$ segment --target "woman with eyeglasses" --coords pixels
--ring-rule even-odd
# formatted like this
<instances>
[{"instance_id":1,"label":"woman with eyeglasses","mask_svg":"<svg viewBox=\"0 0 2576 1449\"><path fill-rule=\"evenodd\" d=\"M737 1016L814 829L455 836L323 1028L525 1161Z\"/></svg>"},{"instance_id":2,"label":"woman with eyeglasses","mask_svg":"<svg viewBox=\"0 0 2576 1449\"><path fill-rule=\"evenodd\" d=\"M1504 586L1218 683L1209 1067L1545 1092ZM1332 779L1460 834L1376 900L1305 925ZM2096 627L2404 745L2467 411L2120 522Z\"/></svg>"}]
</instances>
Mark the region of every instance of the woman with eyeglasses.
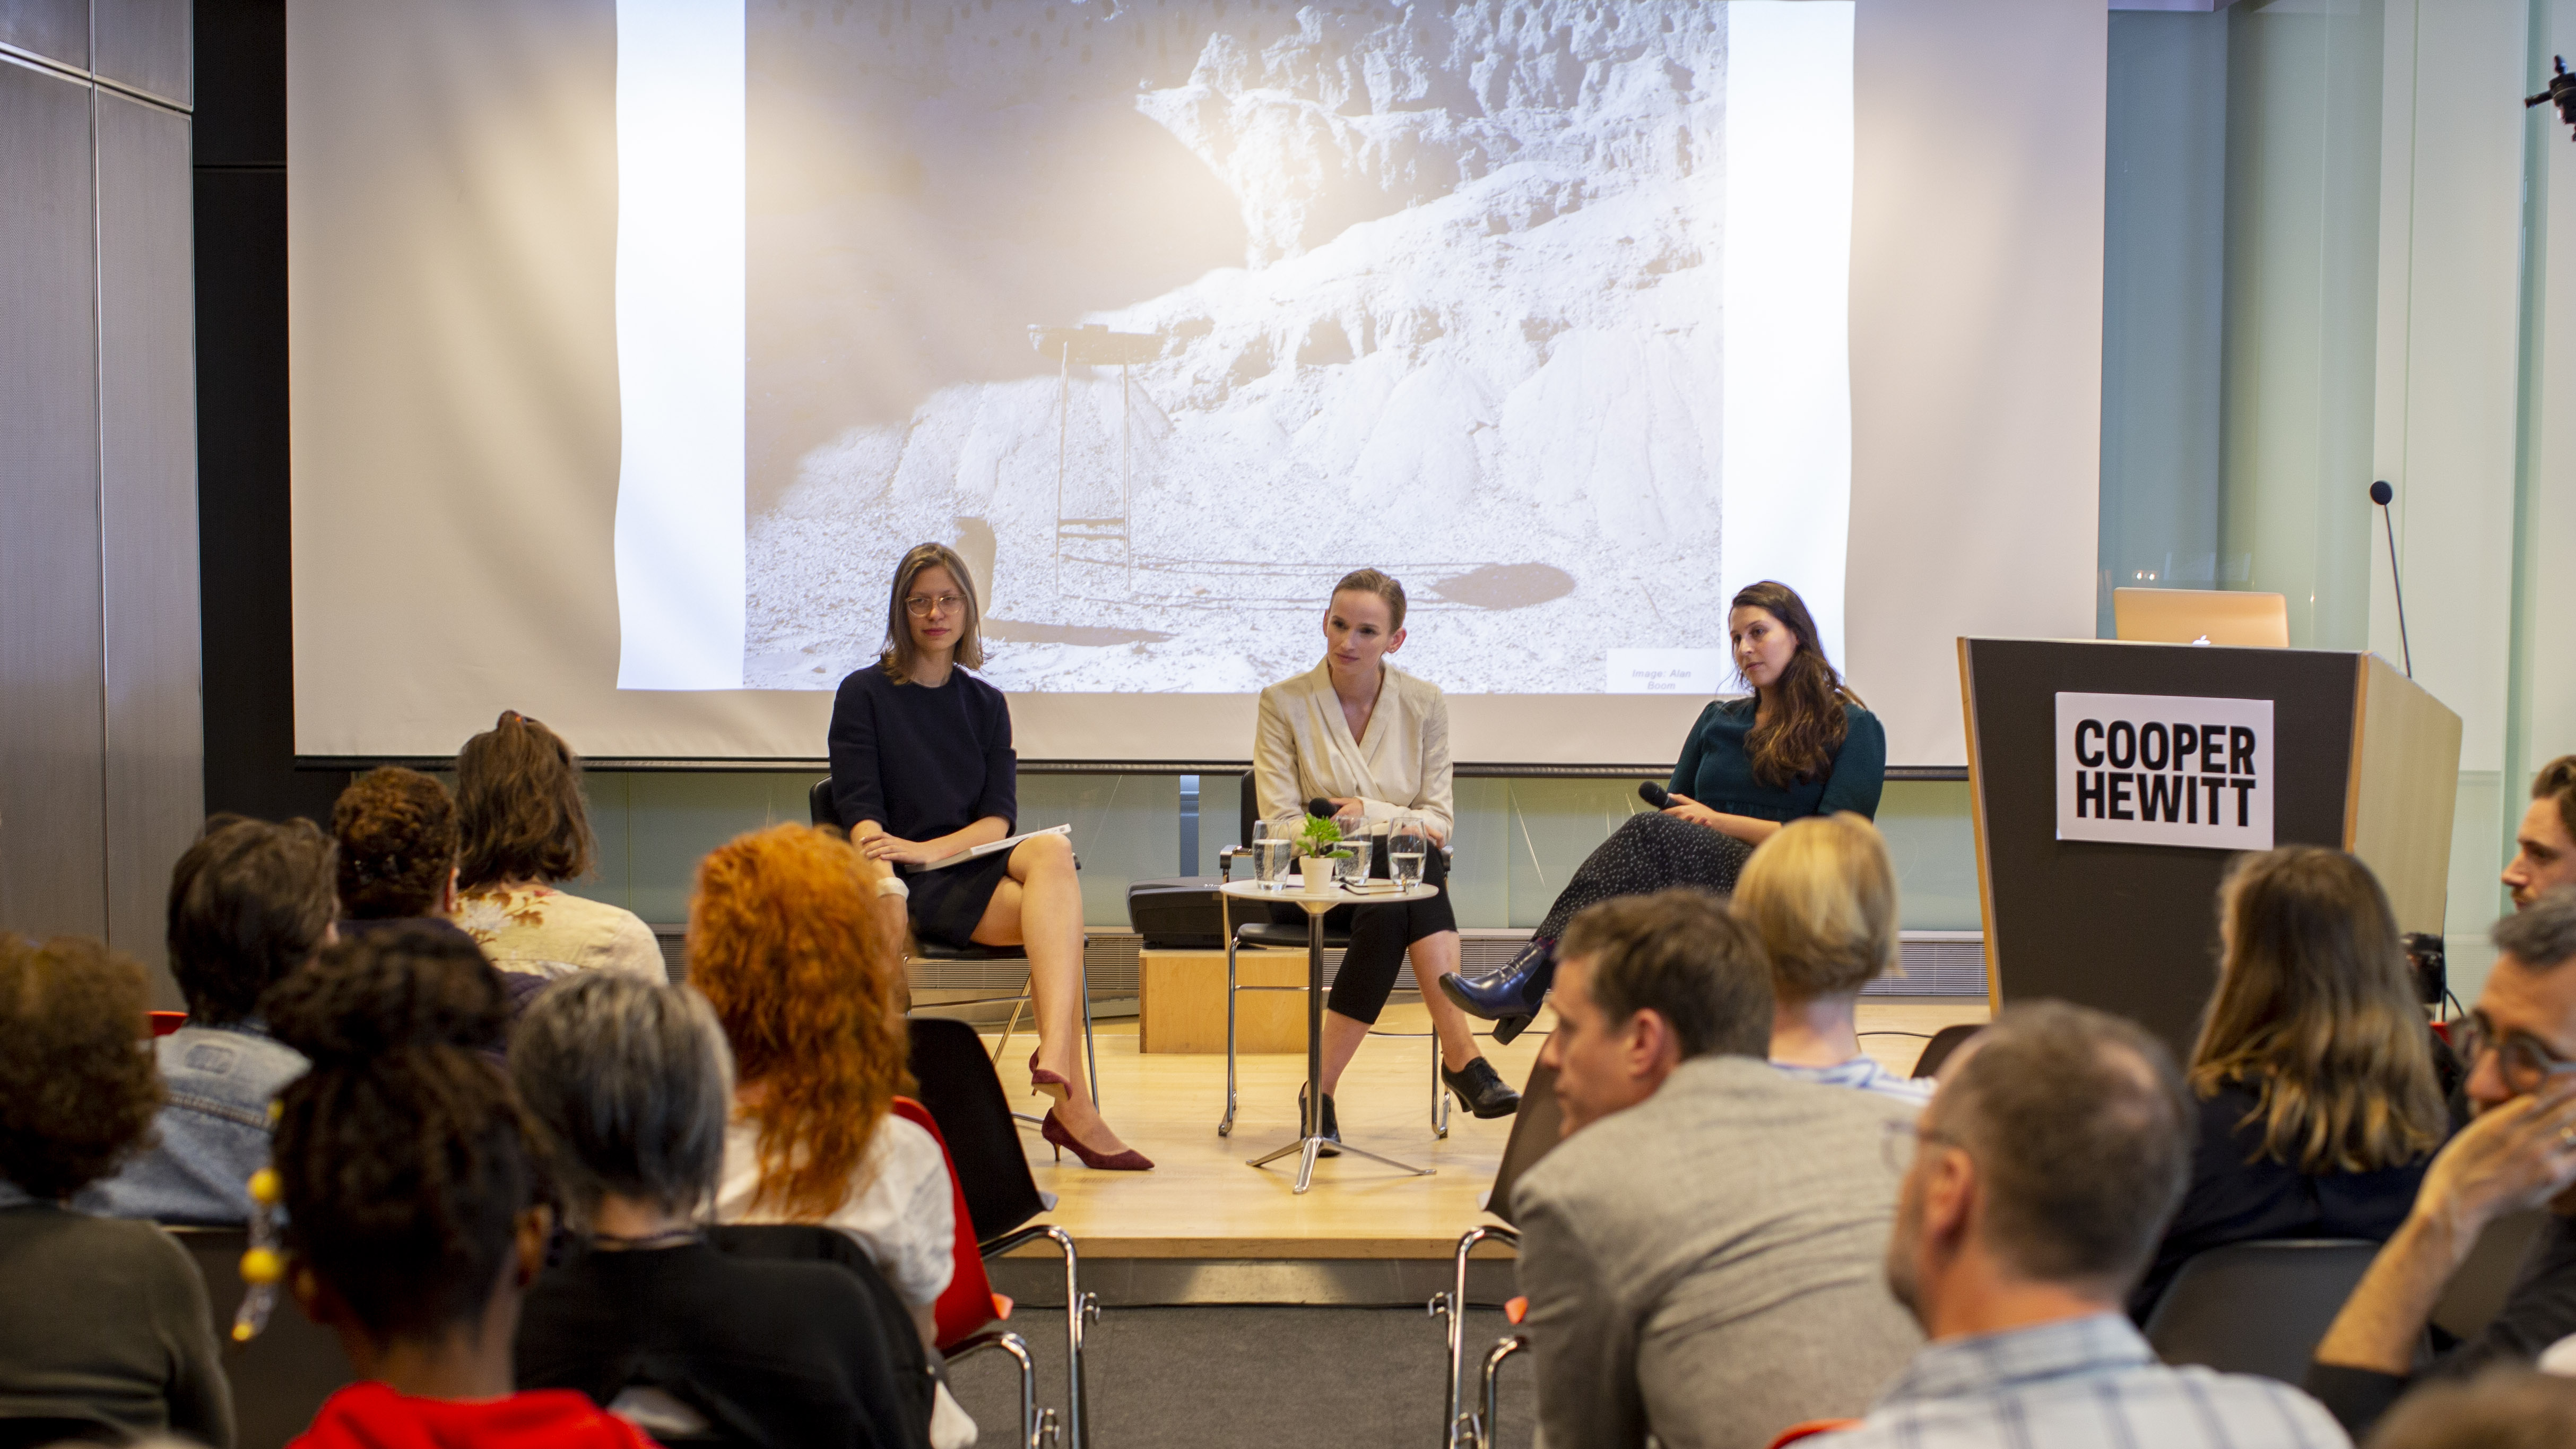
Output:
<instances>
[{"instance_id":1,"label":"woman with eyeglasses","mask_svg":"<svg viewBox=\"0 0 2576 1449\"><path fill-rule=\"evenodd\" d=\"M1041 1128L1046 1141L1096 1169L1134 1171L1154 1165L1112 1133L1095 1107L1080 1047L1083 910L1071 846L1062 834L1038 835L1004 851L934 870L913 869L1013 835L1016 823L1016 763L1008 704L1001 691L967 671L983 665L979 606L963 559L945 545L924 542L903 556L892 581L885 648L877 663L853 672L839 686L828 736L835 811L863 855L898 868L879 889L903 895L913 935L949 946L1019 946L1027 953L1040 1044L1030 1063L1034 1091L1054 1100Z\"/></svg>"},{"instance_id":2,"label":"woman with eyeglasses","mask_svg":"<svg viewBox=\"0 0 2576 1449\"><path fill-rule=\"evenodd\" d=\"M2436 1076L2434 1044L2387 897L2365 865L2345 852L2314 846L2291 846L2238 858L2219 889L2220 975L2187 1074L2200 1109L2192 1184L2128 1306L2141 1323L2190 1256L2225 1244L2263 1239L2338 1238L2384 1241L2404 1221L2431 1156L2453 1126Z\"/></svg>"}]
</instances>

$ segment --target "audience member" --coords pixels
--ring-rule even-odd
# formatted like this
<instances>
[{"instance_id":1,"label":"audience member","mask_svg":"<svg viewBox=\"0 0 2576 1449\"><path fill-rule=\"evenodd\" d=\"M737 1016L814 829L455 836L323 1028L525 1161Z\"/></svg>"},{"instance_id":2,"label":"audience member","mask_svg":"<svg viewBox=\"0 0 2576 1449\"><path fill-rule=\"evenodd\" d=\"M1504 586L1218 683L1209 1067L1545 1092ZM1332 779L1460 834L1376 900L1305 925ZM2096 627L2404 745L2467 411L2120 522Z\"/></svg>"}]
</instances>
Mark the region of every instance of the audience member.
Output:
<instances>
[{"instance_id":1,"label":"audience member","mask_svg":"<svg viewBox=\"0 0 2576 1449\"><path fill-rule=\"evenodd\" d=\"M234 1437L229 1390L217 1357L204 1285L186 1254L155 1226L91 1216L66 1204L80 1189L113 1171L146 1137L163 1094L147 1055L136 1049L147 1001L141 967L92 941L63 936L41 946L0 933L0 1415L30 1443L38 1440L29 1420L46 1424L48 1437L116 1442L172 1430L227 1449Z\"/></svg>"},{"instance_id":2,"label":"audience member","mask_svg":"<svg viewBox=\"0 0 2576 1449\"><path fill-rule=\"evenodd\" d=\"M925 1344L936 1340L932 1308L952 1277L955 1226L945 1154L930 1133L888 1111L907 1079L908 1030L894 1002L901 954L874 921L875 882L889 870L829 830L786 824L736 838L709 854L699 867L690 923L691 976L713 1005L733 1052L739 1078L716 1205L720 1222L819 1222L845 1231L860 1243L910 1308Z\"/></svg>"},{"instance_id":3,"label":"audience member","mask_svg":"<svg viewBox=\"0 0 2576 1449\"><path fill-rule=\"evenodd\" d=\"M118 1173L83 1196L82 1207L108 1215L182 1224L231 1225L246 1222L251 1211L246 1180L270 1159L272 1102L281 1088L305 1070L304 1058L269 1035L259 1005L268 989L305 965L334 934L336 849L331 839L305 819L278 824L218 815L174 867L167 911L167 960L189 1008L187 1023L152 1046L168 1096L158 1115L156 1142Z\"/></svg>"},{"instance_id":4,"label":"audience member","mask_svg":"<svg viewBox=\"0 0 2576 1449\"><path fill-rule=\"evenodd\" d=\"M2431 1154L2448 1134L2450 1120L2434 1070L2429 1032L2389 903L2367 866L2344 852L2313 846L2291 846L2238 858L2219 891L2222 968L2187 1074L2199 1115L2191 1184L2129 1306L2141 1324L2185 1262L2199 1252L2239 1241L2286 1238L2386 1239L2407 1215Z\"/></svg>"},{"instance_id":5,"label":"audience member","mask_svg":"<svg viewBox=\"0 0 2576 1449\"><path fill-rule=\"evenodd\" d=\"M1592 905L1568 924L1552 996L1560 1019L1545 1048L1569 1136L1520 1178L1512 1204L1522 1237L1518 1268L1537 1367L1540 1433L1554 1449L1657 1441L1667 1449L1758 1449L1793 1421L1859 1410L1920 1340L1877 1273L1896 1187L1881 1142L1911 1111L1889 1098L1798 1081L1765 1064L1774 1006L1760 942L1711 895L1679 888Z\"/></svg>"},{"instance_id":6,"label":"audience member","mask_svg":"<svg viewBox=\"0 0 2576 1449\"><path fill-rule=\"evenodd\" d=\"M526 1302L515 1345L520 1386L574 1388L656 1433L740 1446L845 1445L884 1449L926 1442L932 1380L909 1318L890 1288L829 1263L730 1258L708 1245L703 1225L721 1172L733 1087L732 1059L712 1010L696 992L605 972L565 982L533 1006L512 1034L511 1071L519 1092L554 1144L552 1164L580 1250L538 1279Z\"/></svg>"},{"instance_id":7,"label":"audience member","mask_svg":"<svg viewBox=\"0 0 2576 1449\"><path fill-rule=\"evenodd\" d=\"M2166 1049L2130 1023L2058 1002L2011 1007L1962 1049L1912 1133L1890 1140L1909 1151L1899 1211L1886 1254L1887 1281L1931 1339L1858 1428L1814 1442L1849 1449L1883 1445L1919 1449L2049 1445L2049 1449L2340 1446L2348 1442L2321 1407L2284 1384L2196 1367L2165 1367L2119 1309L2187 1184L2193 1108Z\"/></svg>"},{"instance_id":8,"label":"audience member","mask_svg":"<svg viewBox=\"0 0 2576 1449\"><path fill-rule=\"evenodd\" d=\"M421 932L389 932L337 947L279 988L268 1004L274 1030L311 1059L311 1069L282 1092L275 1158L285 1215L286 1285L310 1317L335 1331L360 1381L331 1395L297 1444L315 1449L553 1445L638 1449L650 1441L576 1392L513 1392L511 1348L524 1294L542 1265L552 1215L541 1203L541 1139L502 1071L477 1051L506 1027L506 998L494 972L476 955Z\"/></svg>"},{"instance_id":9,"label":"audience member","mask_svg":"<svg viewBox=\"0 0 2576 1449\"><path fill-rule=\"evenodd\" d=\"M590 872L596 848L586 811L579 758L542 722L505 710L492 729L470 739L457 755L457 801L462 839L456 919L500 970L557 978L587 969L620 970L654 981L668 981L667 967L651 929L630 911L557 890L555 885Z\"/></svg>"},{"instance_id":10,"label":"audience member","mask_svg":"<svg viewBox=\"0 0 2576 1449\"><path fill-rule=\"evenodd\" d=\"M434 777L402 767L388 766L369 771L342 791L334 805L332 828L339 847L337 865L342 937L350 937L400 921L424 921L452 931L457 905L458 852L461 836L454 799Z\"/></svg>"},{"instance_id":11,"label":"audience member","mask_svg":"<svg viewBox=\"0 0 2576 1449\"><path fill-rule=\"evenodd\" d=\"M1898 969L1900 943L1897 883L1883 839L1866 817L1844 811L1789 821L1755 850L1739 876L1731 904L1734 915L1756 933L1768 958L1776 1007L1768 1051L1775 1068L1806 1080L1878 1093L1918 1109L1929 1100L1934 1083L1892 1073L1860 1049L1856 1025L1857 996L1868 982Z\"/></svg>"},{"instance_id":12,"label":"audience member","mask_svg":"<svg viewBox=\"0 0 2576 1449\"><path fill-rule=\"evenodd\" d=\"M2399 1404L2367 1441L2368 1449L2562 1449L2576 1442L2576 1383L2554 1375L2498 1366L2468 1381L2428 1385Z\"/></svg>"},{"instance_id":13,"label":"audience member","mask_svg":"<svg viewBox=\"0 0 2576 1449\"><path fill-rule=\"evenodd\" d=\"M2517 854L2501 875L2517 910L2529 907L2542 893L2576 884L2576 754L2556 758L2536 773L2531 789L2531 802L2517 830Z\"/></svg>"},{"instance_id":14,"label":"audience member","mask_svg":"<svg viewBox=\"0 0 2576 1449\"><path fill-rule=\"evenodd\" d=\"M2495 1363L2527 1362L2576 1329L2576 1197L2566 1191L2576 1177L2576 967L2576 890L2561 888L2496 923L2490 936L2498 953L2459 1043L2471 1070L2465 1090L2478 1114L2432 1161L2409 1214L2385 1244L2318 1346L2307 1385L2355 1432L2366 1430L2417 1377L2461 1378ZM2449 1349L2419 1372L2415 1356L2445 1286L2489 1224L2506 1215L2548 1204L2553 1210L2497 1314L2477 1337Z\"/></svg>"}]
</instances>

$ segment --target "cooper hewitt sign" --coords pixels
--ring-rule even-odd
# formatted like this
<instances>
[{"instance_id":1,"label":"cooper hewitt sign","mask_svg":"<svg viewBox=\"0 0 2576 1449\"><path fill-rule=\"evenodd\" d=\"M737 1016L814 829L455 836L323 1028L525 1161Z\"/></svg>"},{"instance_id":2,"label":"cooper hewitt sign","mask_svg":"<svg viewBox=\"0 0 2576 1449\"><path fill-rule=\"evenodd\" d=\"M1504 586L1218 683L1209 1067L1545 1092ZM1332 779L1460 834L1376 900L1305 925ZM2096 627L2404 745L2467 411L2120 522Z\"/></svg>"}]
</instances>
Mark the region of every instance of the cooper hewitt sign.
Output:
<instances>
[{"instance_id":1,"label":"cooper hewitt sign","mask_svg":"<svg viewBox=\"0 0 2576 1449\"><path fill-rule=\"evenodd\" d=\"M2274 823L2273 701L2144 695L2059 693L2054 698L2057 839L2245 850L2271 849Z\"/></svg>"}]
</instances>

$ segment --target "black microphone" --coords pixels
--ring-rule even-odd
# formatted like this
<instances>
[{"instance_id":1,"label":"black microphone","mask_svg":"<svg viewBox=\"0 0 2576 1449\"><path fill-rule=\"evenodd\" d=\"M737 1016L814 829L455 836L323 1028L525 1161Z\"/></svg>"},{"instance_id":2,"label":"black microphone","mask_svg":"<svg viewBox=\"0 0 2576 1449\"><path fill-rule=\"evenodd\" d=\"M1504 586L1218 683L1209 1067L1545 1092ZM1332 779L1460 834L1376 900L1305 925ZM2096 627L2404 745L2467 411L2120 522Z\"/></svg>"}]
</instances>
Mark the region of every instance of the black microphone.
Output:
<instances>
[{"instance_id":1,"label":"black microphone","mask_svg":"<svg viewBox=\"0 0 2576 1449\"><path fill-rule=\"evenodd\" d=\"M1338 811L1331 800L1323 797L1315 797L1306 802L1307 813L1311 816L1327 819L1333 819Z\"/></svg>"},{"instance_id":2,"label":"black microphone","mask_svg":"<svg viewBox=\"0 0 2576 1449\"><path fill-rule=\"evenodd\" d=\"M2412 680L2411 645L2408 638L2403 605L2402 584L2393 532L2393 523L2388 506L2393 500L2394 490L2388 482L2382 480L2371 483L2369 495L2373 503L2381 507L2388 541L2395 599L2407 676Z\"/></svg>"},{"instance_id":3,"label":"black microphone","mask_svg":"<svg viewBox=\"0 0 2576 1449\"><path fill-rule=\"evenodd\" d=\"M1641 783L1638 787L1637 794L1644 802L1658 810L1668 808L1671 796L1666 788L1650 781Z\"/></svg>"}]
</instances>

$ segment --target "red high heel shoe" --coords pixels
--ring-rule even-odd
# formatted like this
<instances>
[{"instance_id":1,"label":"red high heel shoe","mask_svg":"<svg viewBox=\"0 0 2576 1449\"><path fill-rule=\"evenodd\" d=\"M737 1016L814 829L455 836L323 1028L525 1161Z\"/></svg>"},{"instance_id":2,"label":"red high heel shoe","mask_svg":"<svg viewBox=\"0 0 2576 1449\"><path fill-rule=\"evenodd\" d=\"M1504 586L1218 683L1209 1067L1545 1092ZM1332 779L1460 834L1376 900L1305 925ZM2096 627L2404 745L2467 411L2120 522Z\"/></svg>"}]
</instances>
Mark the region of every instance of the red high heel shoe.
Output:
<instances>
[{"instance_id":1,"label":"red high heel shoe","mask_svg":"<svg viewBox=\"0 0 2576 1449\"><path fill-rule=\"evenodd\" d=\"M1047 1096L1060 1105L1070 1100L1070 1086L1068 1081L1058 1073L1038 1067L1039 1053L1033 1050L1029 1063L1033 1094Z\"/></svg>"},{"instance_id":2,"label":"red high heel shoe","mask_svg":"<svg viewBox=\"0 0 2576 1449\"><path fill-rule=\"evenodd\" d=\"M1052 1107L1041 1122L1041 1136L1056 1149L1056 1159L1060 1162L1063 1149L1070 1148L1088 1169L1111 1171L1146 1171L1154 1168L1154 1163L1132 1148L1113 1154L1097 1153L1083 1144L1063 1127Z\"/></svg>"}]
</instances>

